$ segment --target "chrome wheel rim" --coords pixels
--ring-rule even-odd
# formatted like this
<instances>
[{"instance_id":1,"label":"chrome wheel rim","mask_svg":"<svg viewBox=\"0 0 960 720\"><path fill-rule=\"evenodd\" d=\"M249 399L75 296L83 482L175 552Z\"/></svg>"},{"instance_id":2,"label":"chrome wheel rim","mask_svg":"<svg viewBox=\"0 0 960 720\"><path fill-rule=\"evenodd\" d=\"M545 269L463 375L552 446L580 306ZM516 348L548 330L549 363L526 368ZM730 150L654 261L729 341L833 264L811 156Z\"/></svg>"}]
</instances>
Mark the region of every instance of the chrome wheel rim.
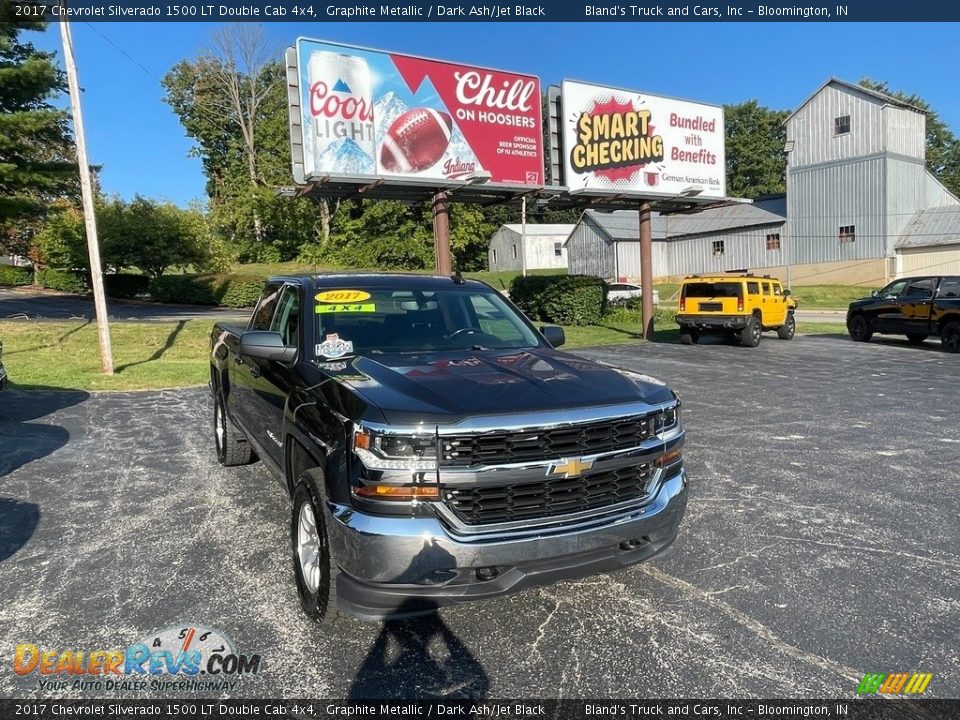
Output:
<instances>
[{"instance_id":1,"label":"chrome wheel rim","mask_svg":"<svg viewBox=\"0 0 960 720\"><path fill-rule=\"evenodd\" d=\"M753 330L753 337L754 341L758 341L761 337L762 333L762 328L759 322L755 322Z\"/></svg>"},{"instance_id":2,"label":"chrome wheel rim","mask_svg":"<svg viewBox=\"0 0 960 720\"><path fill-rule=\"evenodd\" d=\"M301 507L298 519L297 542L297 549L301 573L306 586L312 594L319 588L321 571L320 564L321 546L317 529L315 514L309 502L305 502Z\"/></svg>"},{"instance_id":3,"label":"chrome wheel rim","mask_svg":"<svg viewBox=\"0 0 960 720\"><path fill-rule=\"evenodd\" d=\"M218 401L215 406L215 430L216 444L218 452L222 450L224 444L225 430L222 407L222 404Z\"/></svg>"}]
</instances>

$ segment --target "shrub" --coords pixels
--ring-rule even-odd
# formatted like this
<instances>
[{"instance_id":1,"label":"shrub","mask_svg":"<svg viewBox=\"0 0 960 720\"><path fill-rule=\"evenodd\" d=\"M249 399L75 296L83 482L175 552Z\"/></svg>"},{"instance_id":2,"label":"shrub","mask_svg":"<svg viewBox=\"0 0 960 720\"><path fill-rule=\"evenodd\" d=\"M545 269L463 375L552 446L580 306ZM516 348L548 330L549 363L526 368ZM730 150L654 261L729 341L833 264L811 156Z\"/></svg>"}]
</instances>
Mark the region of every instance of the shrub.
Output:
<instances>
[{"instance_id":1,"label":"shrub","mask_svg":"<svg viewBox=\"0 0 960 720\"><path fill-rule=\"evenodd\" d=\"M0 286L18 286L29 285L33 283L33 271L29 268L4 265L0 265Z\"/></svg>"},{"instance_id":2,"label":"shrub","mask_svg":"<svg viewBox=\"0 0 960 720\"><path fill-rule=\"evenodd\" d=\"M200 304L218 305L228 307L250 307L256 304L266 280L265 276L230 274L205 274L203 275L179 275L161 276L150 281L149 290L154 300L165 303Z\"/></svg>"},{"instance_id":3,"label":"shrub","mask_svg":"<svg viewBox=\"0 0 960 720\"><path fill-rule=\"evenodd\" d=\"M84 273L68 269L50 268L37 271L35 275L37 284L45 288L72 293L85 293L88 289L88 281Z\"/></svg>"},{"instance_id":4,"label":"shrub","mask_svg":"<svg viewBox=\"0 0 960 720\"><path fill-rule=\"evenodd\" d=\"M599 323L606 308L607 285L601 278L579 275L531 275L526 277L518 276L511 282L510 297L528 316L536 320L564 325L587 325Z\"/></svg>"},{"instance_id":5,"label":"shrub","mask_svg":"<svg viewBox=\"0 0 960 720\"><path fill-rule=\"evenodd\" d=\"M147 292L149 288L150 279L146 276L137 274L116 274L112 275L103 275L105 293L108 297L125 299L132 298Z\"/></svg>"}]
</instances>

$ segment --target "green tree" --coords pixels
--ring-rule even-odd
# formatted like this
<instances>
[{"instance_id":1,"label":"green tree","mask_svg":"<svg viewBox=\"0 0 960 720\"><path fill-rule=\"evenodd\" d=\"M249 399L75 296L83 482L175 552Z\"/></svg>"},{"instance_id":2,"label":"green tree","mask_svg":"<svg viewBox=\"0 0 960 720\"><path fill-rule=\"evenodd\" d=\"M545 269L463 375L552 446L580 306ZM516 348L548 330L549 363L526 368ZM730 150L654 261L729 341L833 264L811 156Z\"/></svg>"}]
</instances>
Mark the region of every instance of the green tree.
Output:
<instances>
[{"instance_id":1,"label":"green tree","mask_svg":"<svg viewBox=\"0 0 960 720\"><path fill-rule=\"evenodd\" d=\"M70 160L72 143L65 113L51 105L50 100L65 90L64 76L55 64L53 54L39 51L30 43L22 41L21 34L26 31L42 31L46 24L13 18L6 3L0 17L0 248L24 254L29 237L18 231L23 225L42 217L54 201L77 190L77 166Z\"/></svg>"},{"instance_id":2,"label":"green tree","mask_svg":"<svg viewBox=\"0 0 960 720\"><path fill-rule=\"evenodd\" d=\"M31 255L33 261L41 267L87 270L89 262L84 221L82 214L75 208L67 207L59 211L48 215L42 227L32 239L33 251Z\"/></svg>"},{"instance_id":3,"label":"green tree","mask_svg":"<svg viewBox=\"0 0 960 720\"><path fill-rule=\"evenodd\" d=\"M785 192L786 156L784 150L786 139L785 121L790 112L770 109L760 105L755 99L738 104L724 106L726 147L727 194L736 197L755 198L762 195Z\"/></svg>"},{"instance_id":4,"label":"green tree","mask_svg":"<svg viewBox=\"0 0 960 720\"><path fill-rule=\"evenodd\" d=\"M887 83L865 78L860 81L861 86L874 91L883 93L916 107L926 113L926 167L951 193L960 197L960 142L951 130L932 107L920 95L908 93L902 90L892 90Z\"/></svg>"}]
</instances>

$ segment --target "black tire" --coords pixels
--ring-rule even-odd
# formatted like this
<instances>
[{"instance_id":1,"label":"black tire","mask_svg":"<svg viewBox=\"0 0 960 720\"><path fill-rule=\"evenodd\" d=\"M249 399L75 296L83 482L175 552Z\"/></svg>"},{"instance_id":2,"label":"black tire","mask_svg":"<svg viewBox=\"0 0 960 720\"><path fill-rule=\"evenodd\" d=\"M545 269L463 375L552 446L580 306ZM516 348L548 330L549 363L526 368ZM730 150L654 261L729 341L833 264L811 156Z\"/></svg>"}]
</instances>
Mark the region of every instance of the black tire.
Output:
<instances>
[{"instance_id":1,"label":"black tire","mask_svg":"<svg viewBox=\"0 0 960 720\"><path fill-rule=\"evenodd\" d=\"M849 319L848 324L848 331L850 336L854 341L861 342L866 342L870 340L873 334L866 317L862 314L856 314Z\"/></svg>"},{"instance_id":2,"label":"black tire","mask_svg":"<svg viewBox=\"0 0 960 720\"><path fill-rule=\"evenodd\" d=\"M786 340L790 340L795 336L796 328L796 323L794 314L792 312L788 314L787 319L785 324L777 328L777 334L779 339Z\"/></svg>"},{"instance_id":3,"label":"black tire","mask_svg":"<svg viewBox=\"0 0 960 720\"><path fill-rule=\"evenodd\" d=\"M696 344L699 340L699 332L695 330L681 328L679 336L681 344L688 345Z\"/></svg>"},{"instance_id":4,"label":"black tire","mask_svg":"<svg viewBox=\"0 0 960 720\"><path fill-rule=\"evenodd\" d=\"M318 467L302 474L294 491L291 519L291 538L292 558L299 599L302 609L310 618L324 625L333 624L342 616L337 601L337 580L339 569L332 555L320 498L316 489L323 486L323 473ZM316 545L316 555L301 545L301 540L308 541L311 531Z\"/></svg>"},{"instance_id":5,"label":"black tire","mask_svg":"<svg viewBox=\"0 0 960 720\"><path fill-rule=\"evenodd\" d=\"M928 337L928 335L924 334L907 334L906 336L909 342L914 345L918 345L923 344Z\"/></svg>"},{"instance_id":6,"label":"black tire","mask_svg":"<svg viewBox=\"0 0 960 720\"><path fill-rule=\"evenodd\" d=\"M214 435L215 445L218 461L222 466L229 467L249 464L256 459L250 446L243 434L230 419L225 410L225 403L222 392L217 391L214 396Z\"/></svg>"},{"instance_id":7,"label":"black tire","mask_svg":"<svg viewBox=\"0 0 960 720\"><path fill-rule=\"evenodd\" d=\"M941 340L943 348L948 352L955 353L960 352L960 321L952 320L944 324L941 330Z\"/></svg>"},{"instance_id":8,"label":"black tire","mask_svg":"<svg viewBox=\"0 0 960 720\"><path fill-rule=\"evenodd\" d=\"M760 319L756 315L752 315L748 321L746 326L739 332L739 340L741 345L748 347L758 347L762 334L762 327Z\"/></svg>"}]
</instances>

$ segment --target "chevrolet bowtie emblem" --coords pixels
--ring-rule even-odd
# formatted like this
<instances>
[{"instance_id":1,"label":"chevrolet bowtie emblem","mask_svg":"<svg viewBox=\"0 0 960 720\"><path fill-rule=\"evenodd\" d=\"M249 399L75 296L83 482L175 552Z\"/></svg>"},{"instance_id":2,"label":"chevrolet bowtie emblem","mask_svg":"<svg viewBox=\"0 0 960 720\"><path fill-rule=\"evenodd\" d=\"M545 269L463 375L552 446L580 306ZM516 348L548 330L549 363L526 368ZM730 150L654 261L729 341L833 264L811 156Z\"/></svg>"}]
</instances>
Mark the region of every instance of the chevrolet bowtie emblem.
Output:
<instances>
[{"instance_id":1,"label":"chevrolet bowtie emblem","mask_svg":"<svg viewBox=\"0 0 960 720\"><path fill-rule=\"evenodd\" d=\"M555 463L550 465L548 469L547 475L561 475L565 478L573 478L578 477L584 472L592 468L594 460L584 460L579 458L565 461L561 463Z\"/></svg>"}]
</instances>

